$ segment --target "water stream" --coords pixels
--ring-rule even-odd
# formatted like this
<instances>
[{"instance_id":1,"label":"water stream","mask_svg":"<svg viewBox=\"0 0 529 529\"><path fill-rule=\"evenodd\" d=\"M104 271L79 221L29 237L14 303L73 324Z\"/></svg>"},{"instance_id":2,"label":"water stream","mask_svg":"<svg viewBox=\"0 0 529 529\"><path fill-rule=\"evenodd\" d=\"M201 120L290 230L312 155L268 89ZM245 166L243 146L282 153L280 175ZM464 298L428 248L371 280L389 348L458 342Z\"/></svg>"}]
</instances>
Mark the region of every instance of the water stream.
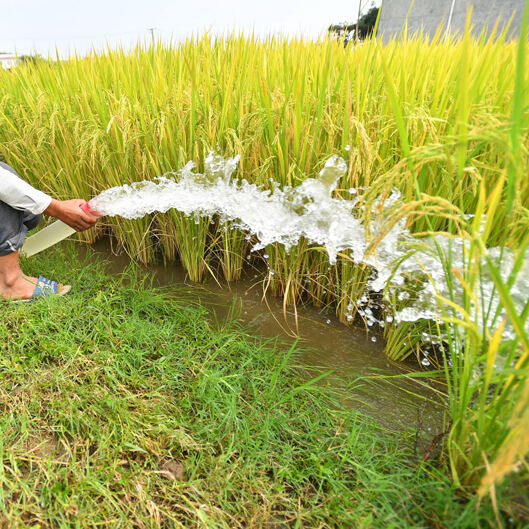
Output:
<instances>
[{"instance_id":1,"label":"water stream","mask_svg":"<svg viewBox=\"0 0 529 529\"><path fill-rule=\"evenodd\" d=\"M220 223L231 222L233 227L244 230L256 242L250 251L260 250L271 244L281 244L288 251L302 239L325 248L331 265L336 263L338 253L347 249L353 261L370 267L372 271L361 299L355 301L356 306L372 328L382 328L388 322L413 322L421 319L442 321L439 300L444 297L462 305L465 290L461 281L454 279L454 270L463 270L471 256L469 239L444 234L418 239L407 231L405 215L391 216L404 204L398 191L370 202L361 200L361 190L349 188L349 198L335 198L332 193L347 170L347 163L338 156L331 156L316 178L308 178L296 187L283 186L271 181L268 189L233 178L239 157L225 159L212 151L205 161L204 173L196 173L193 161L176 173L167 174L152 181L144 181L109 189L90 201L91 208L105 215L132 219L174 208L191 217L218 218ZM313 307L300 308L295 317L291 314L285 319L281 303L274 298L263 301L259 275L247 275L243 281L221 287L211 282L205 287L185 286L185 275L179 267L158 267L147 270L153 273L158 284L169 284L183 295L184 291L211 308L222 319L235 298L243 321L254 326L256 334L292 339L292 328L301 338L300 344L304 349L302 364L333 371L324 381L344 390L342 402L371 414L384 425L391 428L414 427L420 422L425 433L436 434L441 430L442 408L435 404L443 398L425 385L400 377L406 369L391 364L384 358L382 338L375 334L344 327L330 315ZM517 263L514 254L508 249L490 248L483 254L479 284L473 295L469 315L482 328L497 329L505 313L488 271L487 257L498 266L504 283L511 275L510 288L516 308L522 313L529 291L529 258ZM369 296L382 294L385 307L377 317L369 309ZM507 324L502 331L504 340L514 337L513 327ZM444 337L424 335L424 341L439 343ZM129 262L113 258L116 271ZM364 215L368 206L373 215ZM453 333L461 329L454 325Z\"/></svg>"},{"instance_id":2,"label":"water stream","mask_svg":"<svg viewBox=\"0 0 529 529\"><path fill-rule=\"evenodd\" d=\"M367 283L365 298L354 301L357 309L369 306L369 293L382 293L388 302L382 317L378 319L370 312L366 316L382 327L389 321L411 322L423 319L441 321L443 314L438 300L446 297L462 307L465 290L463 283L453 276L452 270L465 270L469 257L469 239L440 233L434 237L416 238L406 230L407 217L391 217L403 203L397 190L366 205L360 199L361 190L349 189L349 199L333 198L333 192L348 169L346 162L340 156L332 155L316 178L308 178L296 187L280 186L274 182L270 183L271 189L265 189L244 180L240 183L232 177L240 157L226 159L212 151L205 161L204 173L195 172L195 162L190 162L180 171L162 176L153 181L144 181L109 189L90 201L90 207L105 215L135 219L154 212L165 212L173 208L193 217L218 217L221 223L228 222L257 239L251 251L259 250L271 244L282 244L287 251L302 239L325 248L331 265L335 263L339 252L348 250L353 261L371 267L372 273ZM469 314L480 328L497 329L506 314L488 271L487 257L498 266L504 283L512 275L511 293L518 312L522 312L529 294L529 257L517 269L515 257L509 249L490 248L480 264L482 272ZM511 339L516 335L509 321L502 332L504 339ZM425 336L425 341L440 342L440 336ZM372 207L372 216L363 215L365 207ZM452 334L460 331L455 325ZM398 303L390 303L390 299L397 299Z\"/></svg>"}]
</instances>

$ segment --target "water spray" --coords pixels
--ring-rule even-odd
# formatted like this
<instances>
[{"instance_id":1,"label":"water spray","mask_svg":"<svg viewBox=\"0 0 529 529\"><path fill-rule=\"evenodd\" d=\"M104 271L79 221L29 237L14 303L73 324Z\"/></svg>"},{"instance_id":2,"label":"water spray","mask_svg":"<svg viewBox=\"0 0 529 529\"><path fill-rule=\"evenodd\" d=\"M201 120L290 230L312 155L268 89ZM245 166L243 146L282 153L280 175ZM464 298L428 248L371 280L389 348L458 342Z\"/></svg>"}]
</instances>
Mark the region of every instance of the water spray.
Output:
<instances>
[{"instance_id":1,"label":"water spray","mask_svg":"<svg viewBox=\"0 0 529 529\"><path fill-rule=\"evenodd\" d=\"M438 234L417 239L406 230L407 218L402 218L388 230L384 230L384 219L402 204L400 193L395 189L388 197L376 199L371 206L362 205L359 190L349 190L350 199L336 198L332 195L347 170L347 163L337 155L329 158L316 178L308 178L296 187L281 187L274 181L269 189L231 178L239 161L239 156L226 159L211 151L205 161L204 173L195 172L195 162L190 162L178 172L166 174L151 181L143 181L106 190L82 206L85 211L102 216L118 216L131 219L175 209L188 216L212 218L216 216L221 224L229 222L233 228L245 231L257 240L251 251L255 252L273 244L280 244L288 251L302 240L326 250L331 265L336 264L339 253L346 251L354 264L371 267L373 272L367 280L366 291L383 296L388 307L384 320L371 322L381 324L433 320L443 323L438 298L450 298L461 304L465 293L459 281L447 281L443 264L449 254L454 268L464 269L469 242L461 238ZM25 255L30 256L73 234L75 230L58 221L27 240L22 250ZM484 326L489 315L494 315L500 303L493 281L484 274L479 294L472 311L474 316ZM529 257L510 290L514 300L521 312L525 303L529 281ZM507 279L514 265L514 257L511 251L490 248L487 255L501 266L502 273ZM370 221L365 221L361 208L373 208ZM513 336L513 330L508 324L503 332L505 340ZM370 305L367 299L354 301L362 309ZM397 306L391 304L393 298L398 299ZM486 313L481 307L489 307Z\"/></svg>"}]
</instances>

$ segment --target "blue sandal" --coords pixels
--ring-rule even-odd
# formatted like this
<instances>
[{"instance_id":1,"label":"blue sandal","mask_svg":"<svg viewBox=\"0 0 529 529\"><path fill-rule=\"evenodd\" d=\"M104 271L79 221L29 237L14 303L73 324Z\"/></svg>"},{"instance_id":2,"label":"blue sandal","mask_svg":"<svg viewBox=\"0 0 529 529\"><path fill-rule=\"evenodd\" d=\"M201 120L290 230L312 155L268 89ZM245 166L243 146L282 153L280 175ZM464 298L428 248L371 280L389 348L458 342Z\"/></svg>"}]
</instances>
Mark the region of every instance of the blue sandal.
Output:
<instances>
[{"instance_id":1,"label":"blue sandal","mask_svg":"<svg viewBox=\"0 0 529 529\"><path fill-rule=\"evenodd\" d=\"M68 293L71 289L71 285L62 285L59 289L59 284L55 281L50 280L42 276L39 276L34 291L30 299L23 299L15 300L15 302L19 302L26 303L31 302L39 298L48 296L53 295L57 295L62 296Z\"/></svg>"},{"instance_id":2,"label":"blue sandal","mask_svg":"<svg viewBox=\"0 0 529 529\"><path fill-rule=\"evenodd\" d=\"M50 295L63 295L67 293L72 288L69 286L63 286L60 290L58 283L54 281L48 279L42 276L39 276L36 286L31 299L33 299Z\"/></svg>"}]
</instances>

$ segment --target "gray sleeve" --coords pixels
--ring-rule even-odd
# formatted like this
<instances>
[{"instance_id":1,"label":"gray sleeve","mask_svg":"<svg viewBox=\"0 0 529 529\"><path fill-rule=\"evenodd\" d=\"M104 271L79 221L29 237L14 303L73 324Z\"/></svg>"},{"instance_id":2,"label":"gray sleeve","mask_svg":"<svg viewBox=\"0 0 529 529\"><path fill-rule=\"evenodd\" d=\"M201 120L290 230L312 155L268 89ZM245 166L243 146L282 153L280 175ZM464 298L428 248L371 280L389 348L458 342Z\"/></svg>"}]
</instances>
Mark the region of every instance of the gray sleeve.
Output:
<instances>
[{"instance_id":1,"label":"gray sleeve","mask_svg":"<svg viewBox=\"0 0 529 529\"><path fill-rule=\"evenodd\" d=\"M0 200L6 203L15 209L28 211L34 214L40 214L46 210L51 202L52 198L44 193L34 188L16 175L0 166Z\"/></svg>"}]
</instances>

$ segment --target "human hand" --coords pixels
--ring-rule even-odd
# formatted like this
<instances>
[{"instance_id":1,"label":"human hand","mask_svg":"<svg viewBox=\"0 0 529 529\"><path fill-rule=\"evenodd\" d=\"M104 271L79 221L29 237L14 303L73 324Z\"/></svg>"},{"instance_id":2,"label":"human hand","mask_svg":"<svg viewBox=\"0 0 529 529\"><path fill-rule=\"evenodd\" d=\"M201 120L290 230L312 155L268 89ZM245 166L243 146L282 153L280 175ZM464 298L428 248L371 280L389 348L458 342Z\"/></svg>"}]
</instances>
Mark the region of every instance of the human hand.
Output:
<instances>
[{"instance_id":1,"label":"human hand","mask_svg":"<svg viewBox=\"0 0 529 529\"><path fill-rule=\"evenodd\" d=\"M86 202L83 200L77 199L61 201L53 199L52 200L49 207L43 212L49 215L57 218L72 227L77 231L84 231L96 224L98 217L95 216L82 210L81 207Z\"/></svg>"}]
</instances>

